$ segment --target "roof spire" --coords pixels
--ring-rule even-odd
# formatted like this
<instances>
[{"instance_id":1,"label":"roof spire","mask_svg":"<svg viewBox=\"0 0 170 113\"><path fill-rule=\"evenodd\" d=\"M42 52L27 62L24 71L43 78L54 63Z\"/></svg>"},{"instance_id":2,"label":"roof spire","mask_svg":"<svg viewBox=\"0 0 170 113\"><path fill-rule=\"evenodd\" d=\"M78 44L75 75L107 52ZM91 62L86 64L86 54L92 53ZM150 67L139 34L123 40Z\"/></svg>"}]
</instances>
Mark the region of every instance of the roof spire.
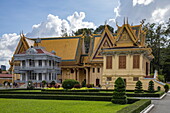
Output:
<instances>
[{"instance_id":1,"label":"roof spire","mask_svg":"<svg viewBox=\"0 0 170 113\"><path fill-rule=\"evenodd\" d=\"M143 19L139 22L143 25L146 20L147 19Z\"/></svg>"},{"instance_id":2,"label":"roof spire","mask_svg":"<svg viewBox=\"0 0 170 113\"><path fill-rule=\"evenodd\" d=\"M119 29L118 23L116 20L116 25Z\"/></svg>"},{"instance_id":3,"label":"roof spire","mask_svg":"<svg viewBox=\"0 0 170 113\"><path fill-rule=\"evenodd\" d=\"M127 23L128 25L128 17L127 18L126 22L127 21L126 25Z\"/></svg>"},{"instance_id":4,"label":"roof spire","mask_svg":"<svg viewBox=\"0 0 170 113\"><path fill-rule=\"evenodd\" d=\"M107 25L107 20L105 20L105 25Z\"/></svg>"},{"instance_id":5,"label":"roof spire","mask_svg":"<svg viewBox=\"0 0 170 113\"><path fill-rule=\"evenodd\" d=\"M124 18L124 25L125 23L125 16Z\"/></svg>"},{"instance_id":6,"label":"roof spire","mask_svg":"<svg viewBox=\"0 0 170 113\"><path fill-rule=\"evenodd\" d=\"M107 28L107 20L105 20L105 26L104 24L106 30Z\"/></svg>"}]
</instances>

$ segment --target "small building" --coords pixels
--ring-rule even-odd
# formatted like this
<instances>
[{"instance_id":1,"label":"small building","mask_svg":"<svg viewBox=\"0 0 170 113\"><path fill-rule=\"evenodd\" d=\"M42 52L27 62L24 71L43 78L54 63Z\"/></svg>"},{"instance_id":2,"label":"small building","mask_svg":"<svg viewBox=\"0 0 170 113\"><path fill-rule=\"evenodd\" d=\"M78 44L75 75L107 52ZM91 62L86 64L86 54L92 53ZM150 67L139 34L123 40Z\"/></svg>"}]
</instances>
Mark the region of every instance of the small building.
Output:
<instances>
[{"instance_id":1,"label":"small building","mask_svg":"<svg viewBox=\"0 0 170 113\"><path fill-rule=\"evenodd\" d=\"M12 74L7 74L1 73L0 76L0 85L3 85L5 81L6 82L12 82Z\"/></svg>"},{"instance_id":2,"label":"small building","mask_svg":"<svg viewBox=\"0 0 170 113\"><path fill-rule=\"evenodd\" d=\"M18 64L14 66L14 74L20 74L20 80L16 80L15 82L20 83L27 83L27 81L31 81L34 83L40 83L44 80L49 83L53 81L58 82L57 79L57 75L59 75L61 70L60 66L59 68L60 61L61 63L61 58L55 55L55 51L50 52L46 51L43 47L35 47L31 46L29 49L19 54L15 54L14 57L14 61L17 62L18 62Z\"/></svg>"},{"instance_id":3,"label":"small building","mask_svg":"<svg viewBox=\"0 0 170 113\"><path fill-rule=\"evenodd\" d=\"M5 65L1 65L1 69L2 71L6 71L6 66Z\"/></svg>"}]
</instances>

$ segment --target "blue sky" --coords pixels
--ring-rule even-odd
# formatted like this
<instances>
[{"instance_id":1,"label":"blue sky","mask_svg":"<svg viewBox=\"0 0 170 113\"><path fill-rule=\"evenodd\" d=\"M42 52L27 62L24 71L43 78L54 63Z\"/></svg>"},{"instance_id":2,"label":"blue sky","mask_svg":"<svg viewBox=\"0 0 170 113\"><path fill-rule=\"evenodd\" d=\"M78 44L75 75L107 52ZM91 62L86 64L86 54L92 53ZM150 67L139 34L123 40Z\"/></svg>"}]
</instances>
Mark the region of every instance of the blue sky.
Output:
<instances>
[{"instance_id":1,"label":"blue sky","mask_svg":"<svg viewBox=\"0 0 170 113\"><path fill-rule=\"evenodd\" d=\"M100 25L103 25L107 19L107 23L116 29L115 25L115 21L117 21L119 26L121 26L123 22L123 17L128 17L129 23L134 25L139 24L142 19L146 19L146 22L154 23L153 22L159 23L166 22L170 17L170 0L0 0L0 65L5 65L9 68L9 64L8 62L11 58L16 48L20 38L19 34L22 30L25 35L30 38L35 37L41 37L62 36L63 33L67 33L68 35L72 35L72 33L81 28L92 28L94 29Z\"/></svg>"},{"instance_id":2,"label":"blue sky","mask_svg":"<svg viewBox=\"0 0 170 113\"><path fill-rule=\"evenodd\" d=\"M0 11L0 35L7 33L18 33L22 31L27 32L31 31L32 27L32 25L37 24L43 21L45 21L48 14L58 15L61 19L66 19L66 17L74 13L75 11L80 12L85 12L86 16L85 21L90 21L96 24L97 25L104 24L105 19L113 18L115 15L113 11L115 6L117 6L118 2L119 1L113 0L9 0L1 0L0 5L1 10Z\"/></svg>"}]
</instances>

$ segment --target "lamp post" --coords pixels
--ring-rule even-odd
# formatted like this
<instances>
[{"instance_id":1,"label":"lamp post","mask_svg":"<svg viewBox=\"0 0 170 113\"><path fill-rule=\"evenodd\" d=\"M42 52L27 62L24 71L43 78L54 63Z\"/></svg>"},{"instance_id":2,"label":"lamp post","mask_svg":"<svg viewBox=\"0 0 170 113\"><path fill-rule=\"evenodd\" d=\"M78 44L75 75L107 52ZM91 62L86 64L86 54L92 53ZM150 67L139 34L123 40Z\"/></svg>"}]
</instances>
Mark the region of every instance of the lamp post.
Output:
<instances>
[{"instance_id":1,"label":"lamp post","mask_svg":"<svg viewBox=\"0 0 170 113\"><path fill-rule=\"evenodd\" d=\"M106 89L107 91L110 86L110 82L106 81L105 85Z\"/></svg>"}]
</instances>

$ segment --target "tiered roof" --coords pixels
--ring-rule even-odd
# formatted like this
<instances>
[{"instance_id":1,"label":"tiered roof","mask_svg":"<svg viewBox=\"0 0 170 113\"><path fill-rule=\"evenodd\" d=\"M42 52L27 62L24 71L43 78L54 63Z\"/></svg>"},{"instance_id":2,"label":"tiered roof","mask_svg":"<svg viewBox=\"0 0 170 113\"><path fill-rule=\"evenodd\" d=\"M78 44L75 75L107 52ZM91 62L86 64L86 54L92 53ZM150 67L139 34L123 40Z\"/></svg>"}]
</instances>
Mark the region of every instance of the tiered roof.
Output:
<instances>
[{"instance_id":1,"label":"tiered roof","mask_svg":"<svg viewBox=\"0 0 170 113\"><path fill-rule=\"evenodd\" d=\"M142 30L142 24L134 26L129 25L128 23L129 22L125 23L121 26L117 26L118 28L117 33L111 33L109 29L108 30L107 25L102 33L103 34L93 34L91 37L89 52L89 53L85 55L84 44L84 37L83 35L67 37L57 37L41 38L40 37L41 41L38 45L45 48L46 50L51 52L52 50L56 51L56 55L62 58L62 65L65 66L83 65L83 63L102 63L103 59L102 55L100 54L102 50L107 50L107 48L113 49L118 48L129 48L133 47L138 48L147 48L145 44L145 38L146 32ZM21 34L21 38L19 43L15 52L15 54L22 53L22 52L27 50L28 48L32 46L36 46L35 40L38 38L28 38Z\"/></svg>"}]
</instances>

